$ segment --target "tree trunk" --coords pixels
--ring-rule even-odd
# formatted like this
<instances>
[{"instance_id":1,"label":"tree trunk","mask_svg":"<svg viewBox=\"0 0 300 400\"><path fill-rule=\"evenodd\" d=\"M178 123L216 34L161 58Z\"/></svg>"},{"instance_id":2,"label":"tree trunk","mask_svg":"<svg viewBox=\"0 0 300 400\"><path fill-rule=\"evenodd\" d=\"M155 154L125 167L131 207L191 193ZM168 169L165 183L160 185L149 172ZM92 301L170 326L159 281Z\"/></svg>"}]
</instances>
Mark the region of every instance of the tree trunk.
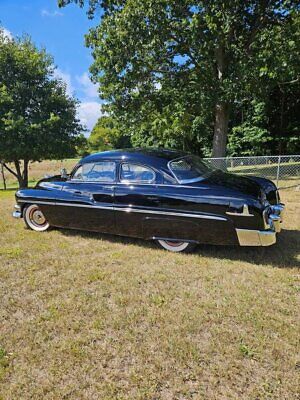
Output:
<instances>
[{"instance_id":1,"label":"tree trunk","mask_svg":"<svg viewBox=\"0 0 300 400\"><path fill-rule=\"evenodd\" d=\"M28 160L24 160L24 164L23 177L23 182L24 186L22 187L28 187Z\"/></svg>"},{"instance_id":2,"label":"tree trunk","mask_svg":"<svg viewBox=\"0 0 300 400\"><path fill-rule=\"evenodd\" d=\"M28 160L24 160L24 163L23 174L21 170L21 165L19 160L15 160L14 163L16 171L15 171L12 169L6 164L2 162L3 163L1 163L4 168L17 178L19 184L19 188L27 188L28 186L28 168L29 162Z\"/></svg>"},{"instance_id":3,"label":"tree trunk","mask_svg":"<svg viewBox=\"0 0 300 400\"><path fill-rule=\"evenodd\" d=\"M213 148L212 157L225 157L226 153L227 136L228 132L229 110L229 106L224 100L218 99L215 106L215 120L214 127ZM220 89L226 72L227 66L227 62L225 52L225 47L223 43L222 43L217 46L215 50L216 66L217 77L219 84ZM221 97L222 93L221 90L219 96Z\"/></svg>"},{"instance_id":4,"label":"tree trunk","mask_svg":"<svg viewBox=\"0 0 300 400\"><path fill-rule=\"evenodd\" d=\"M226 157L226 148L228 131L229 111L229 105L223 102L221 102L216 104L215 109L215 120L214 129L213 146L213 150L212 157Z\"/></svg>"},{"instance_id":5,"label":"tree trunk","mask_svg":"<svg viewBox=\"0 0 300 400\"><path fill-rule=\"evenodd\" d=\"M5 191L7 188L6 184L6 180L4 170L4 166L2 162L0 160L1 168L1 174L3 182L3 187Z\"/></svg>"},{"instance_id":6,"label":"tree trunk","mask_svg":"<svg viewBox=\"0 0 300 400\"><path fill-rule=\"evenodd\" d=\"M19 185L19 188L27 188L28 186L28 161L24 160L24 169L22 174L21 169L21 167L19 159L14 161L16 172L16 173Z\"/></svg>"}]
</instances>

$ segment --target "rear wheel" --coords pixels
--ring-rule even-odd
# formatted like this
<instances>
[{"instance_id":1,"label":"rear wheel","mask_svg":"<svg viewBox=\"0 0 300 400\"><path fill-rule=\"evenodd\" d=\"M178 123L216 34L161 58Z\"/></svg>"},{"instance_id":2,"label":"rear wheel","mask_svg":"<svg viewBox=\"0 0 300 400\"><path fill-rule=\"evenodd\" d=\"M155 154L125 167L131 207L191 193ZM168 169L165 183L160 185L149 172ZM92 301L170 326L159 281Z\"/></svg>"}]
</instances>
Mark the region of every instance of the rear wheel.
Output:
<instances>
[{"instance_id":1,"label":"rear wheel","mask_svg":"<svg viewBox=\"0 0 300 400\"><path fill-rule=\"evenodd\" d=\"M174 252L189 252L193 251L196 246L196 244L194 243L178 241L162 240L157 240L157 243L162 247L167 250Z\"/></svg>"},{"instance_id":2,"label":"rear wheel","mask_svg":"<svg viewBox=\"0 0 300 400\"><path fill-rule=\"evenodd\" d=\"M31 205L29 205L24 209L23 216L24 220L27 227L35 231L42 232L48 230L50 226L44 215L36 203Z\"/></svg>"}]
</instances>

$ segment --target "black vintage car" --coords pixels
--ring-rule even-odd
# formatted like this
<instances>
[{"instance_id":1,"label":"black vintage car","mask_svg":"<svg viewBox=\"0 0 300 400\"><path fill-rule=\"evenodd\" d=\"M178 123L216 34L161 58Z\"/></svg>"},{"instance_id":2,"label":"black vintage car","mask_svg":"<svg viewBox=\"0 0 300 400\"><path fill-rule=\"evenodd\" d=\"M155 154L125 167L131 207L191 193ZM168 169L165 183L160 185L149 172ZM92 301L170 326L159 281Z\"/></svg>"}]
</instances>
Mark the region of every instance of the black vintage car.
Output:
<instances>
[{"instance_id":1,"label":"black vintage car","mask_svg":"<svg viewBox=\"0 0 300 400\"><path fill-rule=\"evenodd\" d=\"M284 205L280 202L278 190L272 182L266 179L255 177L243 177L213 169L200 158L193 155L169 150L153 149L131 149L104 152L91 155L84 158L76 165L71 174L42 179L33 189L24 189L17 191L14 217L23 217L27 226L36 231L46 231L50 226L94 231L140 238L157 241L164 248L175 252L191 250L197 243L250 246L267 246L276 243L276 233L280 231Z\"/></svg>"}]
</instances>

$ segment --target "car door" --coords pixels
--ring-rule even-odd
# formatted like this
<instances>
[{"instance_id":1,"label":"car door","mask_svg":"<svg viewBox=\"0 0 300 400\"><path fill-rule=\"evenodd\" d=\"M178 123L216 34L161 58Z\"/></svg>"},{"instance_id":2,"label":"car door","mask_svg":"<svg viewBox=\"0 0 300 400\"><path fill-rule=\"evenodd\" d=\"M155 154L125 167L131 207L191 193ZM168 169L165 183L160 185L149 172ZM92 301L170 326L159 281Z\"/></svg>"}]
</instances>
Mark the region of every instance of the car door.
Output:
<instances>
[{"instance_id":1,"label":"car door","mask_svg":"<svg viewBox=\"0 0 300 400\"><path fill-rule=\"evenodd\" d=\"M61 197L57 200L56 204L60 220L58 226L110 233L115 233L115 220L113 207L114 205L114 190L116 179L116 162L103 160L93 163L87 163L79 166L68 181L64 183L61 193Z\"/></svg>"},{"instance_id":2,"label":"car door","mask_svg":"<svg viewBox=\"0 0 300 400\"><path fill-rule=\"evenodd\" d=\"M117 234L135 237L144 237L143 231L144 221L149 215L149 213L153 212L160 207L160 200L158 190L158 185L161 181L160 175L150 167L134 162L122 162L119 168L119 180L115 188L115 214L117 230Z\"/></svg>"}]
</instances>

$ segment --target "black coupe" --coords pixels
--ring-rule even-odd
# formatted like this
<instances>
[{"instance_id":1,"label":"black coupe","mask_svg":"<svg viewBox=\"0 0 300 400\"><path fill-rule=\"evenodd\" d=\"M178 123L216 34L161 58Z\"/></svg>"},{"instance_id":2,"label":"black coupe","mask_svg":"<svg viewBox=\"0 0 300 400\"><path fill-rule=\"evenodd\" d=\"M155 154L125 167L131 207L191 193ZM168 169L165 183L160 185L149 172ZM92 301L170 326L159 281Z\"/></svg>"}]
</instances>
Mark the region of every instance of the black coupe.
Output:
<instances>
[{"instance_id":1,"label":"black coupe","mask_svg":"<svg viewBox=\"0 0 300 400\"><path fill-rule=\"evenodd\" d=\"M280 231L284 205L280 202L278 190L270 180L256 177L243 177L213 169L199 157L184 153L159 149L129 149L97 153L83 158L75 167L70 175L64 174L43 179L33 188L17 190L14 217L23 217L27 226L36 231L46 231L50 226L94 231L140 238L157 241L163 248L177 252L191 250L198 243L250 246L267 246L276 243L276 233Z\"/></svg>"}]
</instances>

